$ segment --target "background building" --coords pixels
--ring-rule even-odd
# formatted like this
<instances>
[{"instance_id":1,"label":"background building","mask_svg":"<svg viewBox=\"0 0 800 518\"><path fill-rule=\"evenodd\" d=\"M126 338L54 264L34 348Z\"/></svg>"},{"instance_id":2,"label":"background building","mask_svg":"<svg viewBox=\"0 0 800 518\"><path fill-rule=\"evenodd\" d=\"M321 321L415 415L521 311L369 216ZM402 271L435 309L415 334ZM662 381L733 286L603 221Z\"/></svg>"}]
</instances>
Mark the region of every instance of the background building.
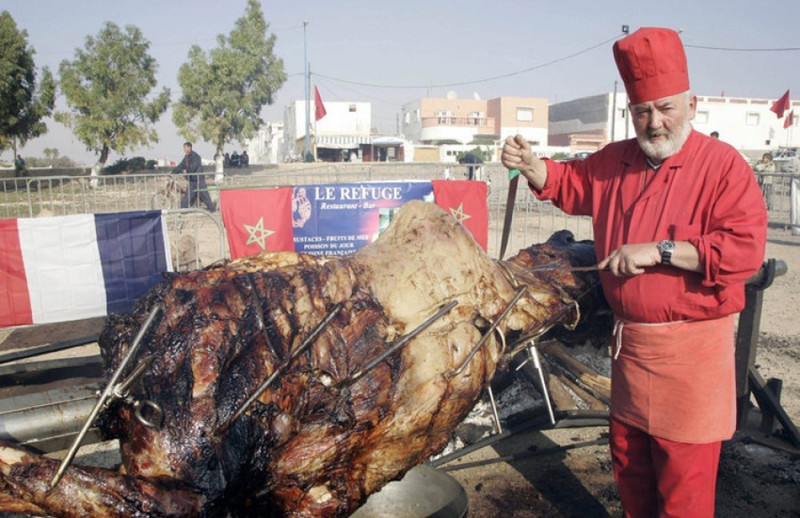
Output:
<instances>
[{"instance_id":1,"label":"background building","mask_svg":"<svg viewBox=\"0 0 800 518\"><path fill-rule=\"evenodd\" d=\"M458 99L454 93L450 93L447 98L423 98L404 105L401 112L402 132L405 138L416 143L427 144L445 143L450 144L493 143L506 138L508 135L521 134L534 145L543 145L547 143L548 121L548 100L541 98L515 97L502 97L490 100L472 99Z\"/></svg>"},{"instance_id":2,"label":"background building","mask_svg":"<svg viewBox=\"0 0 800 518\"><path fill-rule=\"evenodd\" d=\"M719 132L721 139L748 155L779 148L800 146L800 130L797 126L800 113L800 102L794 101L789 109L794 111L792 125L784 129L785 118L779 120L770 108L776 99L759 99L706 96L697 96L696 116L692 123L696 130L707 135L715 131ZM595 151L610 142L634 137L635 135L627 105L627 95L623 92L586 97L552 105L549 112L549 145L554 146L566 146L572 154L582 151Z\"/></svg>"},{"instance_id":3,"label":"background building","mask_svg":"<svg viewBox=\"0 0 800 518\"><path fill-rule=\"evenodd\" d=\"M337 161L359 159L361 145L370 143L371 133L371 102L323 102L327 114L318 121L314 121L315 102L311 99L309 111L311 115L309 126L311 152L318 160ZM305 100L299 100L287 106L284 120L285 136L283 161L293 161L302 160L305 148L305 133L306 123Z\"/></svg>"}]
</instances>

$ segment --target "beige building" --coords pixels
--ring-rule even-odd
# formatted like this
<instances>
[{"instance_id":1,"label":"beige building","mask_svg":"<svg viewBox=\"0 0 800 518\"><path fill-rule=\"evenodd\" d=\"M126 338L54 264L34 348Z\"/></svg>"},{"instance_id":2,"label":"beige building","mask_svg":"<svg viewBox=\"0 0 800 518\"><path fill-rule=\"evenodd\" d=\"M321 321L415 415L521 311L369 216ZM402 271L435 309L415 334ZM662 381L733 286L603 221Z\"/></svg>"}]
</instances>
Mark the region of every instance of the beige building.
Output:
<instances>
[{"instance_id":1,"label":"beige building","mask_svg":"<svg viewBox=\"0 0 800 518\"><path fill-rule=\"evenodd\" d=\"M543 98L515 97L501 97L489 100L473 99L459 99L452 93L445 98L423 98L404 105L401 112L402 132L406 139L416 143L430 144L445 143L458 143L466 145L478 141L499 141L510 135L521 134L534 145L543 145L547 144L548 112L548 100Z\"/></svg>"}]
</instances>

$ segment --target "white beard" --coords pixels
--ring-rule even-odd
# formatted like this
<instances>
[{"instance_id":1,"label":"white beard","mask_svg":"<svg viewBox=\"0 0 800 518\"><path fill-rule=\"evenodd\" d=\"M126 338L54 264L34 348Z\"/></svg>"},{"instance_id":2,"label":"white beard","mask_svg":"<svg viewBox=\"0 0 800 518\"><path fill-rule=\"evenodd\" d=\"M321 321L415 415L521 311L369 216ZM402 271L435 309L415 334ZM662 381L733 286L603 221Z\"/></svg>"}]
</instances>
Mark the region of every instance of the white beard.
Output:
<instances>
[{"instance_id":1,"label":"white beard","mask_svg":"<svg viewBox=\"0 0 800 518\"><path fill-rule=\"evenodd\" d=\"M692 128L688 118L686 118L681 126L673 131L667 132L663 130L651 133L649 129L642 134L637 134L637 140L645 155L656 160L663 160L678 153L688 138ZM655 142L648 141L648 136L653 136L656 135L666 135L666 140Z\"/></svg>"}]
</instances>

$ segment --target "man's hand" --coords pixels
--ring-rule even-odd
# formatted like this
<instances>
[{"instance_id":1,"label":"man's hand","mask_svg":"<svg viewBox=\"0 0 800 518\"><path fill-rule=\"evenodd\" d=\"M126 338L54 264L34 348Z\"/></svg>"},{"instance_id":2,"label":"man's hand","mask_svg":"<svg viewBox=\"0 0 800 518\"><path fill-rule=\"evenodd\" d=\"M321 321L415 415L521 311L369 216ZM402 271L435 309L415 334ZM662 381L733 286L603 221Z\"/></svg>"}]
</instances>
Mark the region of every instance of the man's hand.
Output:
<instances>
[{"instance_id":1,"label":"man's hand","mask_svg":"<svg viewBox=\"0 0 800 518\"><path fill-rule=\"evenodd\" d=\"M541 190L544 186L547 176L547 171L546 166L543 161L533 155L529 144L520 134L513 137L507 137L501 153L501 161L504 166L509 169L518 169L521 173L537 190Z\"/></svg>"},{"instance_id":2,"label":"man's hand","mask_svg":"<svg viewBox=\"0 0 800 518\"><path fill-rule=\"evenodd\" d=\"M626 244L611 252L608 257L598 263L598 268L602 270L607 269L617 277L638 275L645 272L646 268L661 264L661 256L657 242L635 244ZM702 268L698 251L689 241L676 241L670 265L672 267L693 272L701 272Z\"/></svg>"},{"instance_id":3,"label":"man's hand","mask_svg":"<svg viewBox=\"0 0 800 518\"><path fill-rule=\"evenodd\" d=\"M598 268L601 270L608 269L616 277L640 275L645 272L645 268L660 264L661 260L661 256L656 243L643 243L639 244L626 244L615 250L606 258L598 263Z\"/></svg>"}]
</instances>

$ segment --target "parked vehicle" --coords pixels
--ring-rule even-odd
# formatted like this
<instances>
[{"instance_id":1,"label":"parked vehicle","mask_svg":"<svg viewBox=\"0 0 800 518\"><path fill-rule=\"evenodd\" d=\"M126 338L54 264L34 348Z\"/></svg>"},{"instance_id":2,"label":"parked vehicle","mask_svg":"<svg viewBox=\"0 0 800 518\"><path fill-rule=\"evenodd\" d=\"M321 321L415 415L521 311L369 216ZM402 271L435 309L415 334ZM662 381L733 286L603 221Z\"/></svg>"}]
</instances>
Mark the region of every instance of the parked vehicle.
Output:
<instances>
[{"instance_id":1,"label":"parked vehicle","mask_svg":"<svg viewBox=\"0 0 800 518\"><path fill-rule=\"evenodd\" d=\"M800 172L800 151L796 148L779 148L773 155L773 161L776 167L776 171L788 173L796 173Z\"/></svg>"}]
</instances>

